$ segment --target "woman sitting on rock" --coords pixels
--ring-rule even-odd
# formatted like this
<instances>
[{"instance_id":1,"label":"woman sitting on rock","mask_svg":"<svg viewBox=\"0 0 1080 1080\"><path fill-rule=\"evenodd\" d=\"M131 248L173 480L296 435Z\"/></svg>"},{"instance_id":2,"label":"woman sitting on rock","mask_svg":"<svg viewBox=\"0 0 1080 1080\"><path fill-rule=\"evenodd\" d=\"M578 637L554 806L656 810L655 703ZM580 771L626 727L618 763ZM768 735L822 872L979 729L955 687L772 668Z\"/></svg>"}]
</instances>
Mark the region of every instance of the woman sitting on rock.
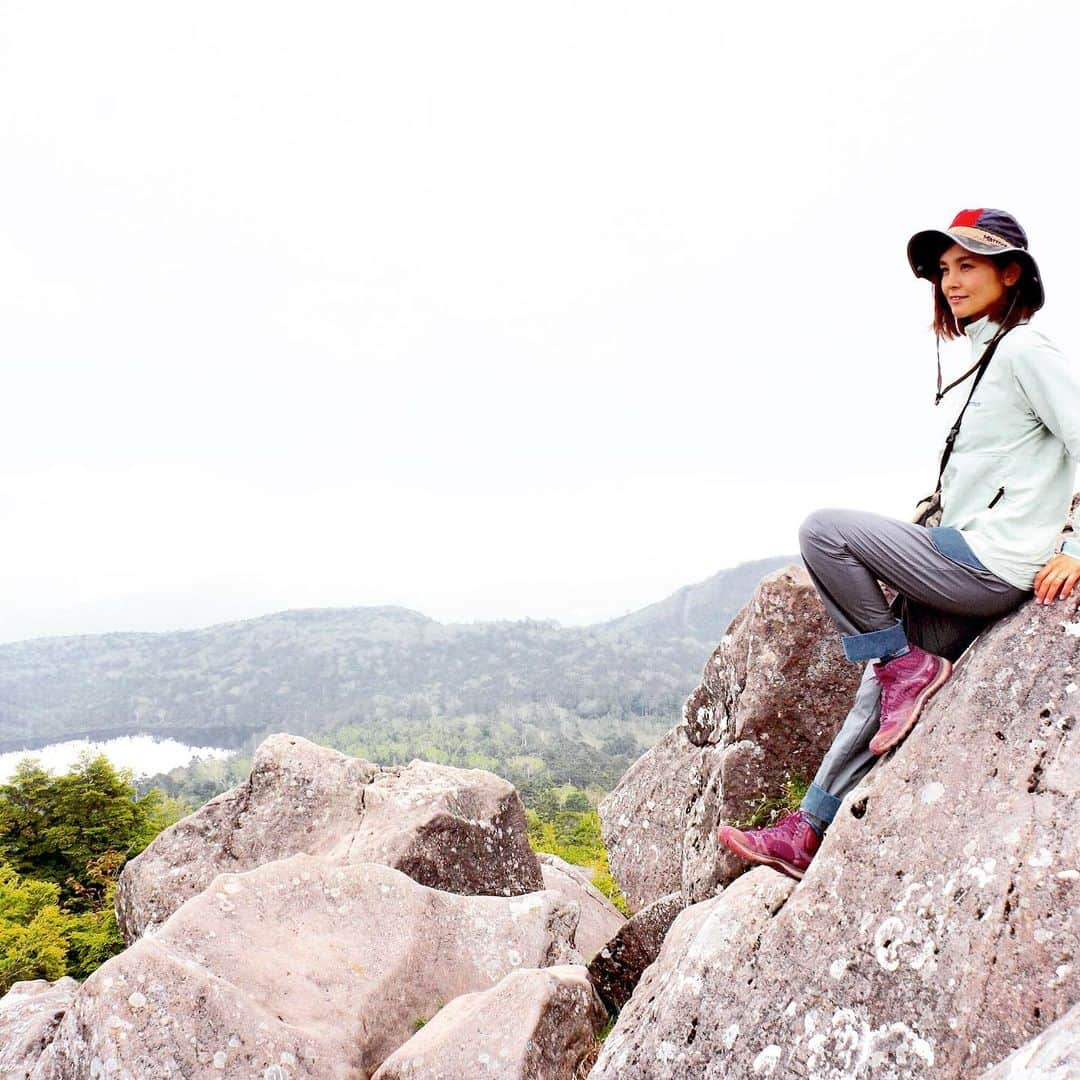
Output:
<instances>
[{"instance_id":1,"label":"woman sitting on rock","mask_svg":"<svg viewBox=\"0 0 1080 1080\"><path fill-rule=\"evenodd\" d=\"M1080 449L1080 372L1029 321L1044 303L1043 287L1024 231L1012 216L997 209L961 211L946 231L920 231L908 242L908 260L916 276L932 281L936 338L969 336L974 366L942 392L939 359L937 399L970 378L969 398L946 442L937 493L921 505L920 524L903 522L860 511L827 509L813 512L800 527L800 551L823 604L838 627L848 660L867 663L853 706L799 808L769 828L746 831L722 825L718 840L737 855L801 879L842 801L877 760L909 733L929 699L950 677L953 662L986 626L1034 594L1040 604L1068 597L1080 579L1080 544L1066 540L1063 553L1052 554L1069 510ZM879 580L898 592L890 605Z\"/></svg>"}]
</instances>

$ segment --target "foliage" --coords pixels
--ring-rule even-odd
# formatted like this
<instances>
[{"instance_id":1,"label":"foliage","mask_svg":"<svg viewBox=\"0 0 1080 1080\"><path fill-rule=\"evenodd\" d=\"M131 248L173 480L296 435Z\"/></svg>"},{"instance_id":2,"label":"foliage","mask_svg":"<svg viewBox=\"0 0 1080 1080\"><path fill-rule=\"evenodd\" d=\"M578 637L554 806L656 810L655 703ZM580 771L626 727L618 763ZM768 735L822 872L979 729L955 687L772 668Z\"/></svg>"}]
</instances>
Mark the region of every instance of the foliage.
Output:
<instances>
[{"instance_id":1,"label":"foliage","mask_svg":"<svg viewBox=\"0 0 1080 1080\"><path fill-rule=\"evenodd\" d=\"M596 810L578 811L559 809L547 814L547 808L552 806L552 799L542 801L543 809L527 807L526 814L530 844L536 852L554 854L572 864L589 868L592 872L592 883L601 892L625 915L630 915L629 907L609 869L606 850L602 841L599 816Z\"/></svg>"},{"instance_id":2,"label":"foliage","mask_svg":"<svg viewBox=\"0 0 1080 1080\"><path fill-rule=\"evenodd\" d=\"M58 904L59 889L55 884L23 878L7 863L0 862L0 995L5 994L16 981L40 978L54 980L65 974L67 916L62 913Z\"/></svg>"},{"instance_id":3,"label":"foliage","mask_svg":"<svg viewBox=\"0 0 1080 1080\"><path fill-rule=\"evenodd\" d=\"M141 851L162 829L190 811L190 807L153 789L138 798L128 771L116 769L103 754L92 758L86 755L66 774L54 777L32 760L21 761L11 782L0 786L0 995L16 981L35 978L54 980L66 974L82 979L125 946L113 913L118 876L127 859Z\"/></svg>"},{"instance_id":4,"label":"foliage","mask_svg":"<svg viewBox=\"0 0 1080 1080\"><path fill-rule=\"evenodd\" d=\"M55 777L31 758L21 760L12 779L0 787L0 855L20 874L59 885L61 901L79 911L101 902L102 882L91 864L108 851L129 859L143 850L160 830L191 809L153 789L140 798L135 797L130 770L117 769L103 753L93 757L85 753L69 772Z\"/></svg>"},{"instance_id":5,"label":"foliage","mask_svg":"<svg viewBox=\"0 0 1080 1080\"><path fill-rule=\"evenodd\" d=\"M68 974L83 979L109 958L123 949L125 944L115 919L115 894L119 875L126 860L119 852L107 851L100 856L88 861L86 873L87 884L75 883L85 910L71 919L68 935Z\"/></svg>"},{"instance_id":6,"label":"foliage","mask_svg":"<svg viewBox=\"0 0 1080 1080\"><path fill-rule=\"evenodd\" d=\"M775 797L763 796L754 806L746 820L735 824L735 828L744 829L768 827L785 814L798 809L809 787L809 783L803 776L795 774L788 779L781 794Z\"/></svg>"}]
</instances>

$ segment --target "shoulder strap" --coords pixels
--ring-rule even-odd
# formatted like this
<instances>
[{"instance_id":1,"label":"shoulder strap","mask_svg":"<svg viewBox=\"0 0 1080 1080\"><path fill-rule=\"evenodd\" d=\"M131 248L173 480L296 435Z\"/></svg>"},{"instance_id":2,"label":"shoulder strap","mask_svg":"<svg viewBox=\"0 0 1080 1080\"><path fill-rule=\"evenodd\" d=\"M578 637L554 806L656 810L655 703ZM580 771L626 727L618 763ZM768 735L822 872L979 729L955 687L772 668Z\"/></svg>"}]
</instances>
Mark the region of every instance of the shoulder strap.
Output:
<instances>
[{"instance_id":1,"label":"shoulder strap","mask_svg":"<svg viewBox=\"0 0 1080 1080\"><path fill-rule=\"evenodd\" d=\"M941 458L936 490L940 491L942 478L952 453L954 444L960 430L963 417L1000 341L1013 327L1009 328L996 334L986 347L977 364L960 378L952 383L946 390L950 389L962 382L974 372L975 377L964 405L946 438L944 450Z\"/></svg>"}]
</instances>

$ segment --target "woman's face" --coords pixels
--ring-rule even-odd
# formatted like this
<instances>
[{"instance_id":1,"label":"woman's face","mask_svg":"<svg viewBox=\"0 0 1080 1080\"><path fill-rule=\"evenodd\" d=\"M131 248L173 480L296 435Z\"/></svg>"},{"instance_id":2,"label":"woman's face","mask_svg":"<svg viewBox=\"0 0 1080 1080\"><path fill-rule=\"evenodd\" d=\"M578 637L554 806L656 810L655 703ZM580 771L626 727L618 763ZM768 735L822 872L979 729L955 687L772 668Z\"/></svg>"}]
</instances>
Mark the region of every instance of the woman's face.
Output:
<instances>
[{"instance_id":1,"label":"woman's face","mask_svg":"<svg viewBox=\"0 0 1080 1080\"><path fill-rule=\"evenodd\" d=\"M999 307L1004 299L1008 287L1016 283L1020 275L1020 266L1014 262L1003 269L988 257L972 253L955 243L941 255L939 265L941 290L956 320L968 321L980 318Z\"/></svg>"}]
</instances>

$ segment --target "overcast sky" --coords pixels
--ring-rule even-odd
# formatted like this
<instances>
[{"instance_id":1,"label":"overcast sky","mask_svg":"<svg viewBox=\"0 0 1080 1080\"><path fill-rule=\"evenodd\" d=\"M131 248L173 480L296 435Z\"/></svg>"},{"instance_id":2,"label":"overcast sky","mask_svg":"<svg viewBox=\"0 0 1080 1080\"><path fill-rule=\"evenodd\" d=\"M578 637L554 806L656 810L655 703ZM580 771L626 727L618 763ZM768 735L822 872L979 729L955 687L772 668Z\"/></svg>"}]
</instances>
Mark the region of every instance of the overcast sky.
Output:
<instances>
[{"instance_id":1,"label":"overcast sky","mask_svg":"<svg viewBox=\"0 0 1080 1080\"><path fill-rule=\"evenodd\" d=\"M928 286L909 275L903 248L913 230L945 226L960 207L1003 206L1025 224L1047 285L1048 305L1038 322L1073 356L1080 355L1076 149L1078 5L1062 3L894 4L542 3L105 3L0 3L0 553L0 638L197 626L298 607L401 603L443 620L534 617L581 623L622 613L742 560L796 551L798 522L818 505L850 505L903 517L934 482L940 440L963 400L932 406L935 375ZM953 374L969 360L962 345L944 354Z\"/></svg>"}]
</instances>

